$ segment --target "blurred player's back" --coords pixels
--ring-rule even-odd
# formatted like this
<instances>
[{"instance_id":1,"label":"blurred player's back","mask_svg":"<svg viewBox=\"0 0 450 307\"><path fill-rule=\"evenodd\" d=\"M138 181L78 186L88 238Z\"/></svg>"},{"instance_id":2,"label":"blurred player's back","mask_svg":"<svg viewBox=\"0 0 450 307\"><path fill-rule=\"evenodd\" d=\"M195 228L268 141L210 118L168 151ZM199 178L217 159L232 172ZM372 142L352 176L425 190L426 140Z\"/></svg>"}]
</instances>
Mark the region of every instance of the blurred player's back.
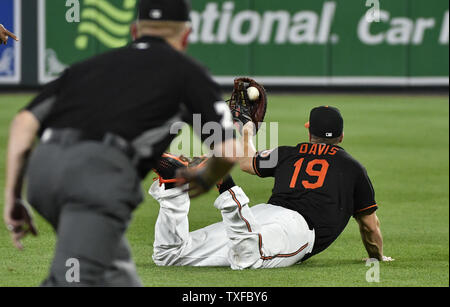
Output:
<instances>
[{"instance_id":1,"label":"blurred player's back","mask_svg":"<svg viewBox=\"0 0 450 307\"><path fill-rule=\"evenodd\" d=\"M172 48L162 39L155 37L143 37L134 42L129 46L102 54L70 67L59 80L54 82L58 84L60 93L48 118L44 124L49 127L56 128L72 127L94 134L102 135L107 131L118 134L128 140L132 140L144 131L159 126L168 121L173 114L172 110L178 110L184 93L180 90L174 91L173 88L184 89L184 72L191 72L195 65L188 57Z\"/></svg>"}]
</instances>

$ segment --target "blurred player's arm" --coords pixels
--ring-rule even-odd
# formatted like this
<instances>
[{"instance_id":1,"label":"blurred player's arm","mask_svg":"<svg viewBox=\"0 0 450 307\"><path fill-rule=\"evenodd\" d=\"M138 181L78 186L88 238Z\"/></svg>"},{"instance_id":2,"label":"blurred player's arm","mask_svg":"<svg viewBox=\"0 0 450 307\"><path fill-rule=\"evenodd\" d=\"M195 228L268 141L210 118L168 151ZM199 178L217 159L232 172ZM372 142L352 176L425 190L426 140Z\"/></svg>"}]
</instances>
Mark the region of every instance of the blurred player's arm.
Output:
<instances>
[{"instance_id":1,"label":"blurred player's arm","mask_svg":"<svg viewBox=\"0 0 450 307\"><path fill-rule=\"evenodd\" d=\"M37 232L32 219L31 214L21 198L24 174L28 158L40 129L43 123L47 117L55 101L62 83L67 72L67 70L62 76L46 85L40 94L35 97L21 112L17 114L12 123L10 129L6 167L7 170L6 177L4 219L7 228L11 230L11 236L14 244L17 248L22 249L21 239L29 232L36 236Z\"/></svg>"},{"instance_id":2,"label":"blurred player's arm","mask_svg":"<svg viewBox=\"0 0 450 307\"><path fill-rule=\"evenodd\" d=\"M380 227L380 222L375 212L367 215L363 214L356 217L356 221L358 222L360 232L363 243L367 251L369 258L374 258L380 261L392 261L393 259L389 257L383 256L383 239Z\"/></svg>"},{"instance_id":3,"label":"blurred player's arm","mask_svg":"<svg viewBox=\"0 0 450 307\"><path fill-rule=\"evenodd\" d=\"M180 180L180 184L189 183L189 196L192 198L196 197L206 192L218 182L222 178L229 173L237 161L236 160L235 155L227 155L227 152L236 148L239 146L234 138L223 141L223 143L216 145L213 151L213 155L204 166L197 168L196 167L190 168L182 168L177 172L177 176Z\"/></svg>"},{"instance_id":4,"label":"blurred player's arm","mask_svg":"<svg viewBox=\"0 0 450 307\"><path fill-rule=\"evenodd\" d=\"M23 249L20 240L29 232L35 235L37 234L31 215L28 209L21 200L21 194L23 183L24 174L29 154L30 154L40 126L39 122L31 112L24 110L19 113L14 119L10 128L8 148L7 155L5 196L4 217L4 221L7 227L11 231L11 235L14 245L19 249Z\"/></svg>"},{"instance_id":5,"label":"blurred player's arm","mask_svg":"<svg viewBox=\"0 0 450 307\"><path fill-rule=\"evenodd\" d=\"M189 123L194 129L194 131L201 139L203 143L207 140L212 142L207 144L212 148L212 156L204 166L200 167L188 168L181 169L176 173L180 184L189 184L189 197L196 197L206 192L211 188L222 178L229 173L237 161L236 157L236 153L239 149L239 145L235 138L231 113L227 104L223 101L220 87L212 78L207 70L200 65L191 63L186 69L180 69L181 71L190 72L184 76L184 80L181 91L185 109L183 113L185 122ZM210 124L217 129L204 129L206 124ZM196 127L200 128L198 131Z\"/></svg>"},{"instance_id":6,"label":"blurred player's arm","mask_svg":"<svg viewBox=\"0 0 450 307\"><path fill-rule=\"evenodd\" d=\"M11 32L6 29L1 23L0 26L0 45L3 44L5 44L6 46L9 37L13 38L16 42L17 41L19 40L16 35L15 35Z\"/></svg>"}]
</instances>

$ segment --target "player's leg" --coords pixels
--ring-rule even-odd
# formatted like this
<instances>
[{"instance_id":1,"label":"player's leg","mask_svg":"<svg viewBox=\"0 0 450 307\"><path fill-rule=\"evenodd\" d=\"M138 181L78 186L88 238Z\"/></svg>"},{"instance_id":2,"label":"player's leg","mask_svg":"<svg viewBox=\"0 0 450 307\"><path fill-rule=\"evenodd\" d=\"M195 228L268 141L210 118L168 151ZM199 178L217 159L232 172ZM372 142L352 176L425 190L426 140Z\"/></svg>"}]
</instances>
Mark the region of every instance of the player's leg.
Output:
<instances>
[{"instance_id":1,"label":"player's leg","mask_svg":"<svg viewBox=\"0 0 450 307\"><path fill-rule=\"evenodd\" d=\"M131 257L131 254L129 244L125 236L123 236L121 241L116 252L114 259L111 266L106 270L104 278L105 282L105 286L116 287L128 286L129 287L137 287L142 286L141 280L138 276L137 272L136 267Z\"/></svg>"},{"instance_id":2,"label":"player's leg","mask_svg":"<svg viewBox=\"0 0 450 307\"><path fill-rule=\"evenodd\" d=\"M268 204L263 204L252 207L252 211L255 217L261 224L261 230L259 236L260 257L262 258L261 268L271 268L291 266L299 262L306 254L311 252L314 244L315 236L314 231L309 229L308 225L304 218L297 212L279 206L275 206Z\"/></svg>"},{"instance_id":3,"label":"player's leg","mask_svg":"<svg viewBox=\"0 0 450 307\"><path fill-rule=\"evenodd\" d=\"M231 246L229 256L232 269L284 267L294 264L301 260L305 254L311 251L314 240L314 232L310 230L302 217L296 212L280 207L264 204L258 205L251 208L248 206L249 200L241 188L234 185L231 179L226 190L222 189L221 195L217 198L215 205L221 212Z\"/></svg>"},{"instance_id":4,"label":"player's leg","mask_svg":"<svg viewBox=\"0 0 450 307\"><path fill-rule=\"evenodd\" d=\"M66 205L61 212L57 234L58 237L54 259L52 263L49 278L44 282L43 286L104 286L108 284L106 280L107 273L114 265L119 247L125 231L128 222L111 212L105 212L102 207L96 207L99 209L93 210L91 206L82 204L72 203ZM135 282L121 284L121 286L128 286L135 285ZM111 279L109 283L115 283Z\"/></svg>"},{"instance_id":5,"label":"player's leg","mask_svg":"<svg viewBox=\"0 0 450 307\"><path fill-rule=\"evenodd\" d=\"M153 183L149 190L149 194L160 204L159 214L155 226L155 235L152 258L157 265L173 265L187 244L189 229L188 220L187 216L189 211L190 201L188 195L180 188L175 187L176 170L188 166L188 161L179 156L174 155L170 153L164 153L156 164L154 170L159 176L158 180Z\"/></svg>"},{"instance_id":6,"label":"player's leg","mask_svg":"<svg viewBox=\"0 0 450 307\"><path fill-rule=\"evenodd\" d=\"M235 184L229 175L224 181L220 188L219 192L221 193L213 205L221 211L223 221L230 244L229 252L228 256L232 269L243 269L251 267L258 267L262 261L260 258L259 245L259 235L261 228L248 205L249 200L242 189Z\"/></svg>"},{"instance_id":7,"label":"player's leg","mask_svg":"<svg viewBox=\"0 0 450 307\"><path fill-rule=\"evenodd\" d=\"M153 247L153 260L158 265L172 265L175 259L180 253L180 252L187 244L189 229L188 215L190 203L188 195L179 188L165 189L164 185L160 185L159 181L155 181L150 188L149 193L160 205L158 217L155 226L155 235Z\"/></svg>"},{"instance_id":8,"label":"player's leg","mask_svg":"<svg viewBox=\"0 0 450 307\"><path fill-rule=\"evenodd\" d=\"M197 166L204 162L206 158L195 158L190 161L182 156L178 156L168 153L164 153L155 167L155 171L159 176L159 180L152 185L149 192L160 204L160 209L157 221L155 227L155 235L153 259L157 265L180 265L203 266L228 266L227 257L227 241L224 228L221 223L214 224L190 233L189 228L188 216L190 204L188 193L184 192L184 188L176 188L174 183L176 170L183 167L188 167Z\"/></svg>"},{"instance_id":9,"label":"player's leg","mask_svg":"<svg viewBox=\"0 0 450 307\"><path fill-rule=\"evenodd\" d=\"M49 277L42 285L47 286L80 286L93 285L104 286L110 283L117 284L121 275L121 286L136 286L137 275L130 278L136 271L126 270L127 277L118 273L124 271L116 270L115 280L106 281L106 273L117 264L116 260L131 260L128 253L123 252L123 237L134 209L142 199L139 180L127 157L120 152L111 150L99 144L89 143L82 143L67 147L53 145L59 148L60 156L52 161L45 148L36 152L29 171L29 198L36 209L51 222L57 233L57 245ZM36 183L40 178L48 179L48 184L42 187ZM41 165L48 166L54 164L47 171Z\"/></svg>"},{"instance_id":10,"label":"player's leg","mask_svg":"<svg viewBox=\"0 0 450 307\"><path fill-rule=\"evenodd\" d=\"M190 205L190 200L187 192L182 188L175 188L165 189L165 186L156 181L150 189L149 193L159 202L160 206L159 214L155 226L155 234L153 259L156 264L162 266L229 266L227 255L227 239L223 223L217 223L189 233L189 225L188 216Z\"/></svg>"}]
</instances>

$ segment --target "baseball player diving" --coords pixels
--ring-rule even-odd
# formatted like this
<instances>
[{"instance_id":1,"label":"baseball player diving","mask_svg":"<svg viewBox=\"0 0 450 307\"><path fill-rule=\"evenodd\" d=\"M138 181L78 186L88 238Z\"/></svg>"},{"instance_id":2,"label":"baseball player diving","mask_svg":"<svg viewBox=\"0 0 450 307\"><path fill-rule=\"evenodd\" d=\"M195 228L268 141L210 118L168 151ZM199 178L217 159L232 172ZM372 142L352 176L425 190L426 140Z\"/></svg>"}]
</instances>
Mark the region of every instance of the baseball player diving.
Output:
<instances>
[{"instance_id":1,"label":"baseball player diving","mask_svg":"<svg viewBox=\"0 0 450 307\"><path fill-rule=\"evenodd\" d=\"M369 257L384 261L393 261L391 257L386 257L383 252L383 240L376 212L378 206L375 200L375 193L365 168L339 145L343 140L343 119L339 110L328 105L311 109L309 122L305 125L309 130L309 141L293 146L281 146L272 150L256 152L252 139L258 128L257 122L264 117L266 105L264 88L251 79L237 79L230 104L235 123L241 123L241 140L245 155L238 159L241 171L261 177L274 177L273 193L267 203L249 207L250 200L242 188L235 183L229 174L217 186L220 194L213 204L221 213L223 221L192 232L189 231L188 215L190 206L190 199L185 186L177 186L175 176L180 169L201 168L205 161L199 158L191 160L165 152L155 169L160 178L150 187L149 194L161 205L155 228L153 261L160 266L229 266L233 269L286 267L303 261L323 251L334 242L344 229L352 215L358 222L362 240ZM248 97L246 87L257 87L261 95L257 101L252 104Z\"/></svg>"}]
</instances>

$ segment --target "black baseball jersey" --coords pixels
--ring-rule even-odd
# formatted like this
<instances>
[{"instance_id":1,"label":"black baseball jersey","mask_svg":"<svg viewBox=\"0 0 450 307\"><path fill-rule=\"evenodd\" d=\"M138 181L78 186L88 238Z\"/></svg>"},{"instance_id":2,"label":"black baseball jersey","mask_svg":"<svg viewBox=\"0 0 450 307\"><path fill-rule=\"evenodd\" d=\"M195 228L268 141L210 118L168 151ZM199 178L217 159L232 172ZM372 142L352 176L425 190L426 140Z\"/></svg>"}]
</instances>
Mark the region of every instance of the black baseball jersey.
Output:
<instances>
[{"instance_id":1,"label":"black baseball jersey","mask_svg":"<svg viewBox=\"0 0 450 307\"><path fill-rule=\"evenodd\" d=\"M324 250L339 236L346 226L351 216L371 213L377 209L373 187L364 167L347 153L342 147L323 144L301 143L295 147L283 146L278 148L257 153L253 160L253 166L257 175L261 177L275 177L275 182L272 195L267 203L284 207L299 212L309 224L310 228L315 230L316 237L313 250L309 257Z\"/></svg>"},{"instance_id":2,"label":"black baseball jersey","mask_svg":"<svg viewBox=\"0 0 450 307\"><path fill-rule=\"evenodd\" d=\"M220 87L214 82L205 68L188 56L174 49L162 39L154 37L143 37L125 47L108 52L74 65L66 70L61 77L47 85L42 92L25 108L34 114L41 123L41 133L46 128L71 128L81 130L84 134L95 139L100 138L109 132L120 136L139 147L147 147L142 151L151 152L152 158L158 158L176 135L177 131L170 131L174 123L182 121L192 123L193 114L197 114L199 128L208 122L220 123L219 128L224 138L232 136L232 123L229 109L222 97ZM203 140L217 131L210 130L200 134ZM146 166L144 173L151 168L151 163Z\"/></svg>"}]
</instances>

